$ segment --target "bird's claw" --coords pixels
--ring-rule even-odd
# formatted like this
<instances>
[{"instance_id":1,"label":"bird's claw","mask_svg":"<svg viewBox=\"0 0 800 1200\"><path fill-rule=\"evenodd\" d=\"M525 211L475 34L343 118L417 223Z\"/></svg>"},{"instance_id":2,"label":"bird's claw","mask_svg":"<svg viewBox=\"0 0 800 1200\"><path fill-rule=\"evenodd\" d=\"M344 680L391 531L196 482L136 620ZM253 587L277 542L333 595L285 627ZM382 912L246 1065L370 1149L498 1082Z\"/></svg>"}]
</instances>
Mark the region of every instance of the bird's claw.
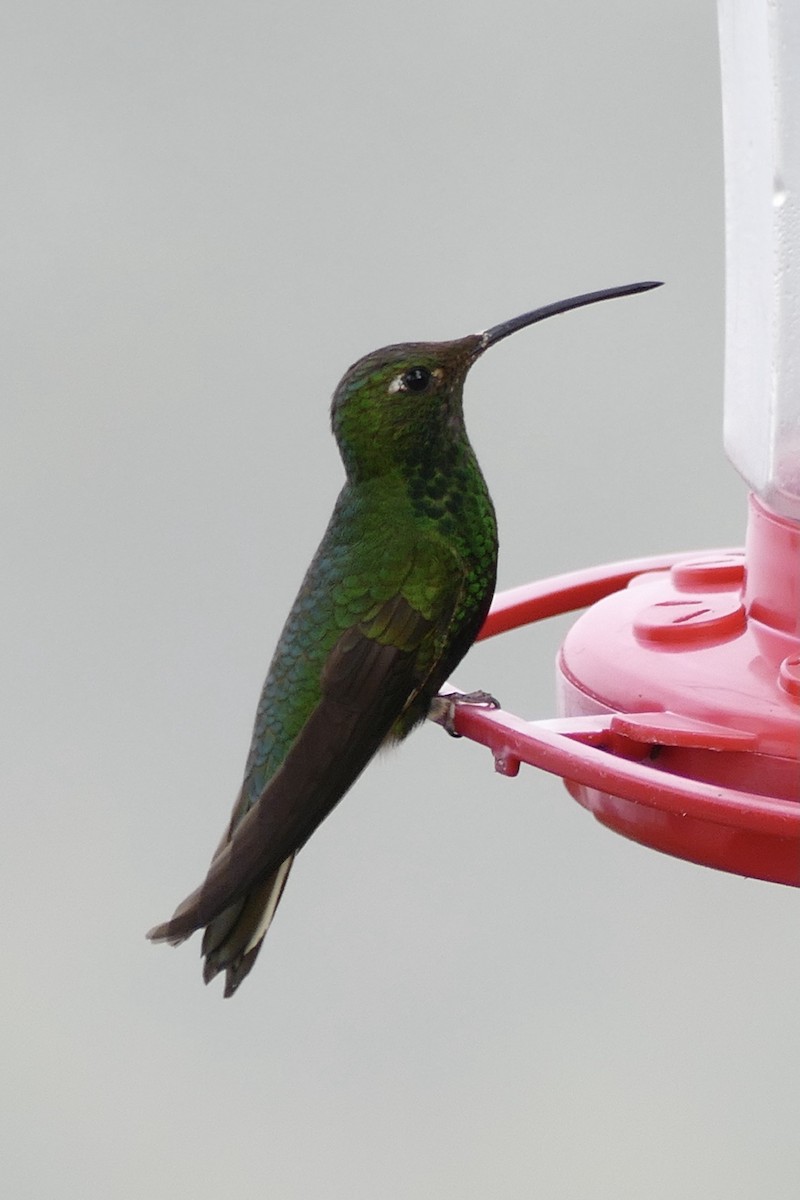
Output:
<instances>
[{"instance_id":1,"label":"bird's claw","mask_svg":"<svg viewBox=\"0 0 800 1200\"><path fill-rule=\"evenodd\" d=\"M457 738L463 736L455 731L455 714L458 707L466 705L496 709L500 708L500 703L494 696L485 691L479 690L467 693L457 692L437 695L431 700L427 715L428 719L444 728L451 737Z\"/></svg>"}]
</instances>

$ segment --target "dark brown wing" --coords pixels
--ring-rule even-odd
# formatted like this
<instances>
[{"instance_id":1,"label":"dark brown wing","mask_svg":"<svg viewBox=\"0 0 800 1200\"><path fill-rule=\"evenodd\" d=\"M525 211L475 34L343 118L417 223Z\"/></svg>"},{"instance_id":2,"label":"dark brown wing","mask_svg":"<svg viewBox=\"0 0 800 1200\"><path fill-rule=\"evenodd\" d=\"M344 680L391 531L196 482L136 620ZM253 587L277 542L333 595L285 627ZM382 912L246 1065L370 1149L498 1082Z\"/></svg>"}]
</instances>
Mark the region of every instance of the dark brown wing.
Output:
<instances>
[{"instance_id":1,"label":"dark brown wing","mask_svg":"<svg viewBox=\"0 0 800 1200\"><path fill-rule=\"evenodd\" d=\"M426 674L435 627L403 598L396 595L368 624L350 627L338 640L323 672L322 697L262 795L233 831L232 837L213 860L205 881L179 906L171 920L147 934L154 941L179 941L212 920L262 883L305 842L343 796L383 742L392 725Z\"/></svg>"}]
</instances>

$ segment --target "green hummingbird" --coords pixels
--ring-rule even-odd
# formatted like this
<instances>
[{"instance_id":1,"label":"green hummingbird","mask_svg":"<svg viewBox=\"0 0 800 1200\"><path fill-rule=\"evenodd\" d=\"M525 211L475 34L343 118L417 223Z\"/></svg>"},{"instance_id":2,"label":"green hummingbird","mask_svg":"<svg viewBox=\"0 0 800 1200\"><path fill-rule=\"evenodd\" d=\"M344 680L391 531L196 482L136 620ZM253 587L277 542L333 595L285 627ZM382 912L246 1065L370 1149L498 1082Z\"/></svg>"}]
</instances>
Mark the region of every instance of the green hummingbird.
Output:
<instances>
[{"instance_id":1,"label":"green hummingbird","mask_svg":"<svg viewBox=\"0 0 800 1200\"><path fill-rule=\"evenodd\" d=\"M402 739L429 714L452 729L452 707L437 694L478 634L493 598L498 550L497 525L492 501L465 429L462 396L467 371L487 349L518 330L564 311L660 286L652 281L584 294L542 307L476 334L448 342L394 344L364 356L347 371L332 397L332 426L347 476L321 543L302 584L275 651L258 706L244 780L229 823L203 882L177 909L172 918L149 932L149 939L177 944L203 927L204 981L226 971L225 996L231 996L252 968L284 890L296 853L340 800L382 745ZM459 701L493 703L485 693L473 693Z\"/></svg>"}]
</instances>

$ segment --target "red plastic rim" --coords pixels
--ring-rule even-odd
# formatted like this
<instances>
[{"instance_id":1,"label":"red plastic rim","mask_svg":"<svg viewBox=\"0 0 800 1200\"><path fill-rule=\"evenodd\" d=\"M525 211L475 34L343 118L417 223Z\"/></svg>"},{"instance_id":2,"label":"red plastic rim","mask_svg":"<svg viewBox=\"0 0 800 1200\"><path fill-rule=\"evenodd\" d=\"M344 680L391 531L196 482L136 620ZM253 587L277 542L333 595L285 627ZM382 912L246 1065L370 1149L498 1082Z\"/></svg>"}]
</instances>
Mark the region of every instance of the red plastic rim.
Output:
<instances>
[{"instance_id":1,"label":"red plastic rim","mask_svg":"<svg viewBox=\"0 0 800 1200\"><path fill-rule=\"evenodd\" d=\"M562 777L571 793L603 823L632 839L702 864L800 887L800 802L710 783L662 771L646 757L646 751L618 736L613 727L616 713L528 722L508 712L466 705L455 708L455 731L491 749L498 772L514 776L523 762ZM479 638L486 638L539 620L589 606L623 588L635 577L700 558L697 552L637 559L571 572L498 593ZM726 550L702 553L726 556L742 552Z\"/></svg>"}]
</instances>

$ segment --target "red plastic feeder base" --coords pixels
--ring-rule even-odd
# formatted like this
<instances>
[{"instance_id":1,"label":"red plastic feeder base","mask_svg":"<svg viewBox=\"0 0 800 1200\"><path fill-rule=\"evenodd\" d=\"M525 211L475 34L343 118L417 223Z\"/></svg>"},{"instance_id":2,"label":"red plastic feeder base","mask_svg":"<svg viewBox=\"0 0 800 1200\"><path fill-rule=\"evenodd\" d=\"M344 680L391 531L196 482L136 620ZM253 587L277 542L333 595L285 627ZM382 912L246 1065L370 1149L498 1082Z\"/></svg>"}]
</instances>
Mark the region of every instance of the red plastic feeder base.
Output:
<instances>
[{"instance_id":1,"label":"red plastic feeder base","mask_svg":"<svg viewBox=\"0 0 800 1200\"><path fill-rule=\"evenodd\" d=\"M481 636L486 637L548 616L591 605L570 630L558 658L559 720L527 722L508 714L463 706L456 710L456 731L491 747L498 771L515 775L522 761L561 775L572 795L608 827L642 844L694 862L751 877L800 887L800 529L752 500L746 554L727 551L649 559L578 572L498 594Z\"/></svg>"}]
</instances>

